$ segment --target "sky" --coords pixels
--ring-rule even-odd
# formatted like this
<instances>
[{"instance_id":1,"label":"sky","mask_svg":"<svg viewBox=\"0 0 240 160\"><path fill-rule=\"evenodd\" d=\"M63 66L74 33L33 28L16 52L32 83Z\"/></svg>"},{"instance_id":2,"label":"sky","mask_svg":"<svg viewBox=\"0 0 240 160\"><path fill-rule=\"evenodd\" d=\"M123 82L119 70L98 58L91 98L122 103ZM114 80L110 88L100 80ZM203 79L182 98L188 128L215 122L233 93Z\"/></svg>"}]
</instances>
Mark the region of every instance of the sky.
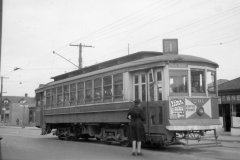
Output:
<instances>
[{"instance_id":1,"label":"sky","mask_svg":"<svg viewBox=\"0 0 240 160\"><path fill-rule=\"evenodd\" d=\"M213 61L219 64L218 73L218 79L226 79L230 80L235 78L240 77L240 9L240 0L128 0L38 0L3 0L2 53L1 72L1 76L8 77L3 80L3 87L4 95L13 96L23 96L26 92L30 97L35 97L35 90L40 84L44 84L52 81L51 77L75 70L78 68L52 52L54 51L77 65L78 65L78 47L69 46L69 44L82 44L95 46L93 48L83 48L83 66L85 67L108 60L124 56L128 54L128 44L130 53L141 51L162 51L162 39L167 38L177 38L179 45L179 54L184 54L202 57ZM15 66L22 69L14 71Z\"/></svg>"}]
</instances>

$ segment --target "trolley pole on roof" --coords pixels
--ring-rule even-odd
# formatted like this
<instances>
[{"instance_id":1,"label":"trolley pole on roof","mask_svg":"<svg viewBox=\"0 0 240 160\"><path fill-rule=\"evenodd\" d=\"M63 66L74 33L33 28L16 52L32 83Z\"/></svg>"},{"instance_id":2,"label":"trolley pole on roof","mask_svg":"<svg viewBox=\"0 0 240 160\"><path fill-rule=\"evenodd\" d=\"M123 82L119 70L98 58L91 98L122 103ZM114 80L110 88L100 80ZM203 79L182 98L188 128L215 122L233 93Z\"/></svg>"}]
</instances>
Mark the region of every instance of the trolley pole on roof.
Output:
<instances>
[{"instance_id":1,"label":"trolley pole on roof","mask_svg":"<svg viewBox=\"0 0 240 160\"><path fill-rule=\"evenodd\" d=\"M80 44L70 44L70 46L74 46L79 47L79 69L83 68L82 67L82 48L84 47L88 47L95 48L93 46L85 45L84 46L81 42Z\"/></svg>"},{"instance_id":2,"label":"trolley pole on roof","mask_svg":"<svg viewBox=\"0 0 240 160\"><path fill-rule=\"evenodd\" d=\"M78 67L78 66L69 60L58 53L54 51L53 50L53 54L55 54L67 61L72 64L76 67Z\"/></svg>"}]
</instances>

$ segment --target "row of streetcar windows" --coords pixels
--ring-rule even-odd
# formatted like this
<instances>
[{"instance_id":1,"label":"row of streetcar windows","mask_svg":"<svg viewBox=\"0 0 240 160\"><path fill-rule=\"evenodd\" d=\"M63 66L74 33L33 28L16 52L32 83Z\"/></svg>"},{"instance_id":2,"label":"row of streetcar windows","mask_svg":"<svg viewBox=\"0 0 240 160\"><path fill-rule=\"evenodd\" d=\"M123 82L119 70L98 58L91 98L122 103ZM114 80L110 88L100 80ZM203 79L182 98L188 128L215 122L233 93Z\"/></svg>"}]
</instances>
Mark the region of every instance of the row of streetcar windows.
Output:
<instances>
[{"instance_id":1,"label":"row of streetcar windows","mask_svg":"<svg viewBox=\"0 0 240 160\"><path fill-rule=\"evenodd\" d=\"M121 101L123 98L123 73L102 77L97 78L92 80L88 80L70 84L46 90L46 107L51 107L49 106L55 107L70 106L84 104L96 103L117 101ZM170 95L179 94L188 94L189 87L191 87L191 91L192 95L206 94L206 88L209 95L213 94L214 96L216 93L216 72L212 70L208 70L192 68L189 73L188 70L179 70L169 69L169 80L170 88L169 86ZM134 77L134 91L135 99L140 99L145 102L147 98L147 92L149 93L148 99L149 101L158 100L162 100L162 71L157 71L155 72L150 72L147 74L143 73L135 74ZM188 75L190 72L190 86L189 84ZM148 83L148 87L146 86Z\"/></svg>"},{"instance_id":2,"label":"row of streetcar windows","mask_svg":"<svg viewBox=\"0 0 240 160\"><path fill-rule=\"evenodd\" d=\"M204 69L191 69L190 72L190 80L191 92L193 95L196 94L202 94L206 93L206 92L205 88L207 88L207 90L208 94L216 94L216 72L211 70L207 70L206 73ZM187 94L188 92L188 82L189 84L188 75L188 71L186 70L170 70L169 74L170 76L170 94L179 93L183 93ZM204 86L206 86L206 82L207 83L207 87Z\"/></svg>"},{"instance_id":3,"label":"row of streetcar windows","mask_svg":"<svg viewBox=\"0 0 240 160\"><path fill-rule=\"evenodd\" d=\"M123 75L124 74L120 73L118 74L102 77L98 77L98 78L65 85L50 89L46 90L46 108L54 108L58 107L71 106L84 104L99 103L106 102L119 101L123 100Z\"/></svg>"}]
</instances>

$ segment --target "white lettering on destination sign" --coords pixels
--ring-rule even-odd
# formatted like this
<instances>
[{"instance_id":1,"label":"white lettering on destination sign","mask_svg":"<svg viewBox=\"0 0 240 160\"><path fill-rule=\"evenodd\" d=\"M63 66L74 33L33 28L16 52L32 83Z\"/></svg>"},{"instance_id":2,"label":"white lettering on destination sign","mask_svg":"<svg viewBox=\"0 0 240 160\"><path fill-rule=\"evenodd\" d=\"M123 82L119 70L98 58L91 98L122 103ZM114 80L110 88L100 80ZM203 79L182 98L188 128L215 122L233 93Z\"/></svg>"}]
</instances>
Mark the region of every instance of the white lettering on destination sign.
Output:
<instances>
[{"instance_id":1,"label":"white lettering on destination sign","mask_svg":"<svg viewBox=\"0 0 240 160\"><path fill-rule=\"evenodd\" d=\"M181 99L175 99L170 101L171 107L176 107L177 106L184 105L184 101Z\"/></svg>"}]
</instances>

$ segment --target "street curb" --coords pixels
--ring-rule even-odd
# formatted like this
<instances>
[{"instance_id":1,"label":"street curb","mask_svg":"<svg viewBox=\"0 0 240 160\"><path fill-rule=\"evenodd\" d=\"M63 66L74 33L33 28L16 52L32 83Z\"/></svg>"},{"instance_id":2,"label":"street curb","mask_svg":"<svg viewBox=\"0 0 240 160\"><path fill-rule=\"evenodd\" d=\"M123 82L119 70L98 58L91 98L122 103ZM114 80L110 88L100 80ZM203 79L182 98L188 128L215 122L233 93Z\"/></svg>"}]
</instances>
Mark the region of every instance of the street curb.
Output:
<instances>
[{"instance_id":1,"label":"street curb","mask_svg":"<svg viewBox=\"0 0 240 160\"><path fill-rule=\"evenodd\" d=\"M0 126L0 128L9 128L22 129L29 129L34 130L38 130L41 128L33 127L26 127L22 128L21 126Z\"/></svg>"}]
</instances>

